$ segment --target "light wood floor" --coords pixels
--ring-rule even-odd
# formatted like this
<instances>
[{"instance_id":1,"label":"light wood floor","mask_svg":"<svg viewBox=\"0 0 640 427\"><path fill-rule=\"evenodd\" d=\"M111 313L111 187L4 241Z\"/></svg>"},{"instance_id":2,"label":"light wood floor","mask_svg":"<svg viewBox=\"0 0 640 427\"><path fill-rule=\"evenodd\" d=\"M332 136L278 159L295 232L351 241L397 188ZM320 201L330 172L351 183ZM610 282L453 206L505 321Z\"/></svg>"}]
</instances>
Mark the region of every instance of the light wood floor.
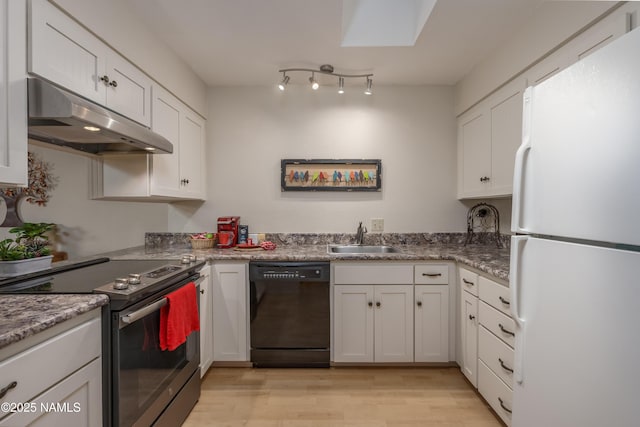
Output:
<instances>
[{"instance_id":1,"label":"light wood floor","mask_svg":"<svg viewBox=\"0 0 640 427\"><path fill-rule=\"evenodd\" d=\"M431 427L500 427L501 423L466 381L458 368L340 368L326 369L278 369L212 368L203 379L201 397L183 426L188 427L213 426L234 427L238 426L261 427Z\"/></svg>"}]
</instances>

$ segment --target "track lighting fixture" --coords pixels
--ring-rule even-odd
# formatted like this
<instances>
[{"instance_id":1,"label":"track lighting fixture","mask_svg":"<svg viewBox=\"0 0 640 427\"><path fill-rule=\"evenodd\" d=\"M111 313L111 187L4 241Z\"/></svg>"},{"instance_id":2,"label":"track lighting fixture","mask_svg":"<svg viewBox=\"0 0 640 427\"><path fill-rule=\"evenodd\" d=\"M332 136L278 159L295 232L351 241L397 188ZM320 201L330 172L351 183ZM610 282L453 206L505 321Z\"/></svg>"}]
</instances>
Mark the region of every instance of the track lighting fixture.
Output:
<instances>
[{"instance_id":1,"label":"track lighting fixture","mask_svg":"<svg viewBox=\"0 0 640 427\"><path fill-rule=\"evenodd\" d=\"M313 90L319 90L319 83L315 78L315 73L323 74L338 77L338 93L342 95L345 91L344 88L345 78L366 78L366 87L365 94L370 95L372 94L372 73L353 75L348 74L334 73L334 69L332 65L328 64L323 64L319 69L295 68L282 69L278 71L283 73L282 83L281 81L278 86L281 91L284 91L289 81L289 77L286 73L299 72L310 72L311 76L308 79Z\"/></svg>"},{"instance_id":2,"label":"track lighting fixture","mask_svg":"<svg viewBox=\"0 0 640 427\"><path fill-rule=\"evenodd\" d=\"M372 95L372 81L371 79L367 77L366 84L366 88L364 92L365 95Z\"/></svg>"},{"instance_id":3,"label":"track lighting fixture","mask_svg":"<svg viewBox=\"0 0 640 427\"><path fill-rule=\"evenodd\" d=\"M278 88L282 91L284 91L286 86L288 83L290 79L291 78L284 73L283 74L283 78L281 82L279 83Z\"/></svg>"}]
</instances>

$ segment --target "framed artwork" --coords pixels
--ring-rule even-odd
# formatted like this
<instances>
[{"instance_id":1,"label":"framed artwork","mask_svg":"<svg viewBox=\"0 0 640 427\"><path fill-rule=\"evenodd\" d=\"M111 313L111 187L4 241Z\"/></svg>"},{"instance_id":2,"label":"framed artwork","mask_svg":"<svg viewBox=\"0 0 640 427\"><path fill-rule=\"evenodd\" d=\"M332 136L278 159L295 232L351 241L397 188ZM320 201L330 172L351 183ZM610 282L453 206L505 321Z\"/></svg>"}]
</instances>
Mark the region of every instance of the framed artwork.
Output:
<instances>
[{"instance_id":1,"label":"framed artwork","mask_svg":"<svg viewBox=\"0 0 640 427\"><path fill-rule=\"evenodd\" d=\"M381 159L281 159L281 191L381 191Z\"/></svg>"}]
</instances>

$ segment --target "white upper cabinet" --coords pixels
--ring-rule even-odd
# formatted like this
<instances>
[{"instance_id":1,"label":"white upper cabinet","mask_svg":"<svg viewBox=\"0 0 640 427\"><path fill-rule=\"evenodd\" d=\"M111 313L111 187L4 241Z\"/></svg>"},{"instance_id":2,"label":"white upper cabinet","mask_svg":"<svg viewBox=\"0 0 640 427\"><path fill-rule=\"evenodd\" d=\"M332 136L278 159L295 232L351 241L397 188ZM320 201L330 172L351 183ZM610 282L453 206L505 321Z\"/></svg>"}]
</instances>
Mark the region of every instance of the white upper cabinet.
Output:
<instances>
[{"instance_id":1,"label":"white upper cabinet","mask_svg":"<svg viewBox=\"0 0 640 427\"><path fill-rule=\"evenodd\" d=\"M38 75L80 95L98 103L148 127L151 121L151 92L152 80L141 71L80 25L46 0L32 0L30 11L28 71Z\"/></svg>"},{"instance_id":2,"label":"white upper cabinet","mask_svg":"<svg viewBox=\"0 0 640 427\"><path fill-rule=\"evenodd\" d=\"M26 74L26 3L20 1L0 0L0 185L19 185L26 186L28 182L27 173L27 121Z\"/></svg>"},{"instance_id":3,"label":"white upper cabinet","mask_svg":"<svg viewBox=\"0 0 640 427\"><path fill-rule=\"evenodd\" d=\"M511 195L515 153L521 142L522 116L522 96L526 86L524 78L517 78L496 92L458 119L458 198L498 197Z\"/></svg>"},{"instance_id":4,"label":"white upper cabinet","mask_svg":"<svg viewBox=\"0 0 640 427\"><path fill-rule=\"evenodd\" d=\"M199 199L204 199L204 176L203 178L204 167L205 121L198 115L190 110L184 110L181 120L180 135L180 179L179 181L181 192L190 198Z\"/></svg>"},{"instance_id":5,"label":"white upper cabinet","mask_svg":"<svg viewBox=\"0 0 640 427\"><path fill-rule=\"evenodd\" d=\"M635 16L637 21L638 7L630 2L587 29L530 67L463 114L458 117L458 199L511 196L515 153L521 141L522 133L522 103L524 88L541 82L607 44L632 28Z\"/></svg>"},{"instance_id":6,"label":"white upper cabinet","mask_svg":"<svg viewBox=\"0 0 640 427\"><path fill-rule=\"evenodd\" d=\"M205 144L205 120L164 89L157 85L153 88L153 111L152 130L166 138L173 143L173 154L133 155L129 154L104 156L92 161L93 198L102 199L134 199L142 201L204 200L205 196L204 174Z\"/></svg>"},{"instance_id":7,"label":"white upper cabinet","mask_svg":"<svg viewBox=\"0 0 640 427\"><path fill-rule=\"evenodd\" d=\"M155 87L153 97L153 111L152 130L167 138L174 146L174 154L168 155L152 156L152 171L150 187L152 195L193 199L204 199L204 169L205 121L198 115L172 95L160 87Z\"/></svg>"}]
</instances>

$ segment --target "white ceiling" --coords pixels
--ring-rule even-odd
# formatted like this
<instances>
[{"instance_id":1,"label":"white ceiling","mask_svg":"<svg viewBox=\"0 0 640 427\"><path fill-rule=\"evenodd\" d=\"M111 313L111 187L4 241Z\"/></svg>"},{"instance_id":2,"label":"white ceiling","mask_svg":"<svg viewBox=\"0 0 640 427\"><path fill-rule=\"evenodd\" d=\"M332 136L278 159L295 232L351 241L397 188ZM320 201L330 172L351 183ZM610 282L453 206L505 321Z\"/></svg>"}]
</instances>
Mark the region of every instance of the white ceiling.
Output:
<instances>
[{"instance_id":1,"label":"white ceiling","mask_svg":"<svg viewBox=\"0 0 640 427\"><path fill-rule=\"evenodd\" d=\"M281 76L277 69L289 67L317 68L324 63L333 64L336 72L349 73L374 72L374 84L438 84L451 85L459 81L482 59L507 40L533 13L535 9L544 0L438 0L414 47L342 47L342 0L130 0L134 13L161 39L168 45L210 86L254 85L274 84ZM291 75L291 83L305 83L308 75Z\"/></svg>"}]
</instances>

